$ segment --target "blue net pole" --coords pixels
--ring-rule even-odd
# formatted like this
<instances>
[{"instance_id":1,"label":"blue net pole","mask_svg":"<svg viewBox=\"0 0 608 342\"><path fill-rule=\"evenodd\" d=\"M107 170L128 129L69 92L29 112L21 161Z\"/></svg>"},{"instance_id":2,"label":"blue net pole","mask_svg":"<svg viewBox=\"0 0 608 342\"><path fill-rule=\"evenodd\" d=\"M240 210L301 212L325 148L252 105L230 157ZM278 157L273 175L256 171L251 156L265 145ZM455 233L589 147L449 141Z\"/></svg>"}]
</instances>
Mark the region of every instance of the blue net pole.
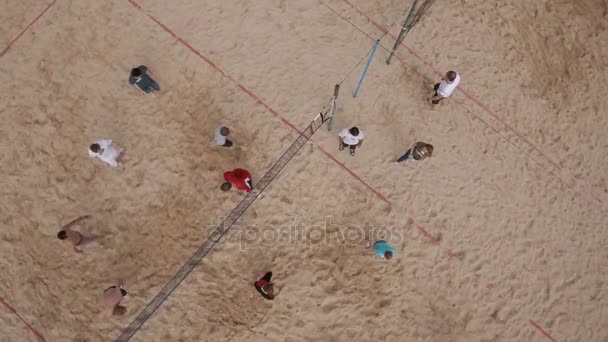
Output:
<instances>
[{"instance_id":1,"label":"blue net pole","mask_svg":"<svg viewBox=\"0 0 608 342\"><path fill-rule=\"evenodd\" d=\"M380 38L376 40L373 48L371 52L370 57L367 63L361 76L360 80L354 93L353 92L353 97L356 97L365 78L367 73L375 54L380 42Z\"/></svg>"}]
</instances>

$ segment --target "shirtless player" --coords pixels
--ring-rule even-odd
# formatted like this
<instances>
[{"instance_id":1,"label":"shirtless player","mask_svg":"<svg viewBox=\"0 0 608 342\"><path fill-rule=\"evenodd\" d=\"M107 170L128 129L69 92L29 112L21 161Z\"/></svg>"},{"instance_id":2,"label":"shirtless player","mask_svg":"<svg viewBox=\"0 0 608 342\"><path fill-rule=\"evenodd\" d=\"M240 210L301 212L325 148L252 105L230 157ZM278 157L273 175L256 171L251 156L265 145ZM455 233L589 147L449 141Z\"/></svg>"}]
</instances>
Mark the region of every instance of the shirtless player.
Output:
<instances>
[{"instance_id":1,"label":"shirtless player","mask_svg":"<svg viewBox=\"0 0 608 342\"><path fill-rule=\"evenodd\" d=\"M111 315L123 315L126 311L126 307L120 305L120 303L127 294L127 292L122 284L117 284L119 285L112 286L106 289L103 294L102 301L103 307L107 309L111 309Z\"/></svg>"},{"instance_id":2,"label":"shirtless player","mask_svg":"<svg viewBox=\"0 0 608 342\"><path fill-rule=\"evenodd\" d=\"M90 217L89 215L84 215L74 220L63 226L57 234L58 239L62 240L69 248L73 248L75 251L80 252L82 251L79 246L83 239L83 237L81 233L75 230L70 229L72 226L81 221Z\"/></svg>"}]
</instances>

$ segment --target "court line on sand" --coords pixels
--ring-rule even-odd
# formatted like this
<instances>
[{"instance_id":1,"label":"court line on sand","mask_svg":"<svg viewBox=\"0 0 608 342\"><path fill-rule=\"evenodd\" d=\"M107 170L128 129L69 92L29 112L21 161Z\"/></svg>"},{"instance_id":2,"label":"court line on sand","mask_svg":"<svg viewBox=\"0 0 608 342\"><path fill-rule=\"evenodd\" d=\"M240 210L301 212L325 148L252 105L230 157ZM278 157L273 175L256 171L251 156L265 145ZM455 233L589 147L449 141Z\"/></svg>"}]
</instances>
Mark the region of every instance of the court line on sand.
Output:
<instances>
[{"instance_id":1,"label":"court line on sand","mask_svg":"<svg viewBox=\"0 0 608 342\"><path fill-rule=\"evenodd\" d=\"M176 39L176 41L184 46L223 76L235 84L238 88L280 120L297 133L301 133L293 124L279 114L259 97L235 79L222 70L219 66L205 56L186 41L180 37L155 17L147 12L141 5L134 0L128 0L129 3L144 14L166 32ZM337 159L322 146L318 145L316 146L329 158L363 185L380 199L391 206L392 204L382 193L372 187L353 171ZM415 224L417 229L428 239L447 253L450 258L458 255L449 249L441 245L440 240L434 237L423 227L415 223L415 220L409 215L407 219L408 224Z\"/></svg>"},{"instance_id":2,"label":"court line on sand","mask_svg":"<svg viewBox=\"0 0 608 342\"><path fill-rule=\"evenodd\" d=\"M15 38L11 40L5 48L0 53L0 58L4 56L9 50L12 46L14 44L34 25L37 21L45 15L52 6L54 6L57 0L53 0L40 14L31 21L29 25L26 26Z\"/></svg>"},{"instance_id":3,"label":"court line on sand","mask_svg":"<svg viewBox=\"0 0 608 342\"><path fill-rule=\"evenodd\" d=\"M128 0L132 5L143 12L154 22L192 52L225 77L237 85L243 92L256 101L293 130L299 133L299 130L290 122L280 115L273 109L256 95L230 76L226 74L223 70L180 37L153 16L147 13L138 3L133 0ZM322 147L318 146L325 155L335 162L353 177L361 183L369 190L386 203L391 205L391 202L383 195L368 184L355 173L334 157ZM0 57L3 57L18 40L39 20L56 4L57 0L53 0L50 4L21 31L0 53ZM0 302L11 313L15 314L24 324L27 329L40 341L45 342L44 337L38 332L26 321L7 303L0 298ZM417 229L434 244L445 250L450 257L457 255L441 245L439 240L431 235L424 227L416 224ZM388 32L367 15L363 12L359 10L346 0L343 0L348 4L370 20L376 27L386 32ZM439 73L435 68L419 56L415 51L404 45L409 52L421 60L426 65L431 68L437 73ZM483 109L489 112L493 116L491 111L477 100L461 89L458 89ZM535 322L530 319L531 324L542 333L553 341L556 341ZM414 218L408 217L408 223L415 224ZM496 116L497 120L511 128L498 117ZM518 132L513 130L516 135L521 136ZM522 137L525 142L529 143L526 139ZM393 38L395 37L389 33Z\"/></svg>"},{"instance_id":4,"label":"court line on sand","mask_svg":"<svg viewBox=\"0 0 608 342\"><path fill-rule=\"evenodd\" d=\"M216 64L205 56L199 51L193 47L186 41L180 37L155 17L147 12L141 5L134 0L127 0L136 8L141 11L160 27L176 39L181 44L187 48L206 63L236 85L238 88L276 117L289 127L294 131L299 134L300 130L293 124L278 113L259 97L231 76L225 72ZM382 193L372 187L354 172L342 163L340 162L322 147L318 146L323 152L327 156L379 198L386 203L390 205L391 203Z\"/></svg>"},{"instance_id":5,"label":"court line on sand","mask_svg":"<svg viewBox=\"0 0 608 342\"><path fill-rule=\"evenodd\" d=\"M498 115L491 110L479 100L471 95L460 87L456 88L466 97L494 118L523 141L530 146L551 163L557 170L562 171L562 169L556 163L540 150L536 145L531 142ZM379 24L367 13L357 7L348 0L342 0L358 13L363 16L382 32L389 35L393 39L398 39L388 31L388 29ZM414 50L402 42L400 45L407 49L409 53L417 58L426 66L439 75L443 75L440 71L422 57ZM557 342L554 338L537 323L530 319L529 322L532 326L553 342ZM588 190L592 195L600 204L604 205L604 203L592 190L587 183ZM492 287L486 286L488 289ZM418 227L419 230L422 227ZM430 238L433 240L431 235Z\"/></svg>"},{"instance_id":6,"label":"court line on sand","mask_svg":"<svg viewBox=\"0 0 608 342\"><path fill-rule=\"evenodd\" d=\"M134 0L128 0L132 5L143 13L165 31L177 40L181 44L187 48L206 63L236 85L242 91L259 104L297 133L300 133L299 129L289 121L283 117L266 103L262 99L225 72L216 64L205 56L161 22L161 21L149 13L138 3ZM316 146L329 158L333 161L345 171L362 184L370 191L387 204L393 205L382 193L371 186L358 175L344 164L337 159L322 146L318 145ZM423 226L416 225L417 229L434 244L445 250L449 257L457 256L457 254L446 248L440 245L440 240L434 238ZM415 223L413 217L408 217L408 221Z\"/></svg>"},{"instance_id":7,"label":"court line on sand","mask_svg":"<svg viewBox=\"0 0 608 342\"><path fill-rule=\"evenodd\" d=\"M17 316L22 322L25 326L25 328L37 338L39 342L46 342L46 341L42 335L37 331L24 319L21 316L14 308L7 303L1 298L0 299L0 304L1 304L11 313Z\"/></svg>"},{"instance_id":8,"label":"court line on sand","mask_svg":"<svg viewBox=\"0 0 608 342\"><path fill-rule=\"evenodd\" d=\"M456 89L476 105L496 120L539 154L545 159L559 172L564 172L564 169L540 149L537 145L533 143L521 133L508 123L499 115L482 102L460 86ZM397 40L397 37L390 33L387 28L381 25L377 22L367 13L356 6L349 0L341 0L364 17L383 33L391 37L392 39ZM443 73L414 50L403 42L400 45L404 47L408 52L439 76L443 76ZM582 181L583 184L578 184L596 200L604 208L608 207L587 181ZM570 174L569 170L566 170L566 176L570 181L574 180ZM569 184L558 176L557 178L564 184Z\"/></svg>"},{"instance_id":9,"label":"court line on sand","mask_svg":"<svg viewBox=\"0 0 608 342\"><path fill-rule=\"evenodd\" d=\"M533 320L529 320L530 324L532 325L539 331L553 342L557 342L554 338L541 327L538 323Z\"/></svg>"},{"instance_id":10,"label":"court line on sand","mask_svg":"<svg viewBox=\"0 0 608 342\"><path fill-rule=\"evenodd\" d=\"M177 40L181 44L187 48L206 63L236 85L242 91L259 104L297 133L300 133L299 129L289 121L283 117L266 103L259 97L235 79L222 70L219 66L209 59L170 29L158 19L149 13L138 3L134 0L128 0L132 5L143 13L165 31ZM329 158L333 161L345 171L362 184L370 191L387 204L393 205L382 193L371 186L353 171L337 159L322 146L318 145L316 146ZM432 236L425 228L417 224L417 229L434 244L440 246L451 257L457 254L440 245L440 241ZM408 221L415 222L412 217L408 217Z\"/></svg>"}]
</instances>

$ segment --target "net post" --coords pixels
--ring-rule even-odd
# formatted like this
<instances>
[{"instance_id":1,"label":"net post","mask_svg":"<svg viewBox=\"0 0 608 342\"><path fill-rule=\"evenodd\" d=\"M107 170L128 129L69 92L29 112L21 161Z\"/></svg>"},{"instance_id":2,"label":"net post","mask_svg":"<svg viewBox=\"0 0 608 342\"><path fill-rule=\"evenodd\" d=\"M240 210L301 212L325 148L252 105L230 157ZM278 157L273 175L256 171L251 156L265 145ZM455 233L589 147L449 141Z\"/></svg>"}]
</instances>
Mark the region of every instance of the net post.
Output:
<instances>
[{"instance_id":1,"label":"net post","mask_svg":"<svg viewBox=\"0 0 608 342\"><path fill-rule=\"evenodd\" d=\"M406 35L414 24L414 20L417 14L417 7L419 0L414 0L406 17L403 23L401 30L392 50L389 55L387 59L386 64L390 65L393 56L404 39Z\"/></svg>"},{"instance_id":2,"label":"net post","mask_svg":"<svg viewBox=\"0 0 608 342\"><path fill-rule=\"evenodd\" d=\"M353 98L357 96L361 86L370 66L380 42L380 38L376 40L367 63L365 67L359 82L355 91L353 94Z\"/></svg>"},{"instance_id":3,"label":"net post","mask_svg":"<svg viewBox=\"0 0 608 342\"><path fill-rule=\"evenodd\" d=\"M341 84L336 84L334 88L334 95L332 101L331 115L330 117L327 125L328 131L331 131L333 128L334 117L336 113L337 109L337 100L339 95L340 85Z\"/></svg>"}]
</instances>

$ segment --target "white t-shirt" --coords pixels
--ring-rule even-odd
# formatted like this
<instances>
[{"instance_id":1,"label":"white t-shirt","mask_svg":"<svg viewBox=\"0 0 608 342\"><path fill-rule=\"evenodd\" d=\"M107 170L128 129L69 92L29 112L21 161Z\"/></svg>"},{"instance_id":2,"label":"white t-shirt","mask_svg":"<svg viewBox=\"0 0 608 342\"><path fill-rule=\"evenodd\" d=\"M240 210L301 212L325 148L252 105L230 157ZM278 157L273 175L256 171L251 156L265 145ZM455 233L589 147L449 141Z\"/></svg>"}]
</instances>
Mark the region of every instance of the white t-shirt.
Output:
<instances>
[{"instance_id":1,"label":"white t-shirt","mask_svg":"<svg viewBox=\"0 0 608 342\"><path fill-rule=\"evenodd\" d=\"M215 133L215 137L214 140L217 145L221 145L222 146L226 143L227 137L222 135L220 132L221 128L226 127L224 126L220 126L216 129Z\"/></svg>"},{"instance_id":2,"label":"white t-shirt","mask_svg":"<svg viewBox=\"0 0 608 342\"><path fill-rule=\"evenodd\" d=\"M460 81L460 77L457 73L457 75L455 79L452 83L448 83L444 80L441 81L438 89L437 92L440 96L447 97L451 95L458 85Z\"/></svg>"},{"instance_id":3,"label":"white t-shirt","mask_svg":"<svg viewBox=\"0 0 608 342\"><path fill-rule=\"evenodd\" d=\"M112 140L106 139L101 139L95 142L95 143L99 145L101 149L96 153L89 149L89 156L94 158L98 158L101 160L114 167L118 166L116 159L121 153L121 149L116 146L112 144Z\"/></svg>"},{"instance_id":4,"label":"white t-shirt","mask_svg":"<svg viewBox=\"0 0 608 342\"><path fill-rule=\"evenodd\" d=\"M357 145L364 137L363 131L359 131L359 134L356 136L354 136L350 133L348 128L345 128L339 132L339 137L341 137L343 142L348 145Z\"/></svg>"}]
</instances>

